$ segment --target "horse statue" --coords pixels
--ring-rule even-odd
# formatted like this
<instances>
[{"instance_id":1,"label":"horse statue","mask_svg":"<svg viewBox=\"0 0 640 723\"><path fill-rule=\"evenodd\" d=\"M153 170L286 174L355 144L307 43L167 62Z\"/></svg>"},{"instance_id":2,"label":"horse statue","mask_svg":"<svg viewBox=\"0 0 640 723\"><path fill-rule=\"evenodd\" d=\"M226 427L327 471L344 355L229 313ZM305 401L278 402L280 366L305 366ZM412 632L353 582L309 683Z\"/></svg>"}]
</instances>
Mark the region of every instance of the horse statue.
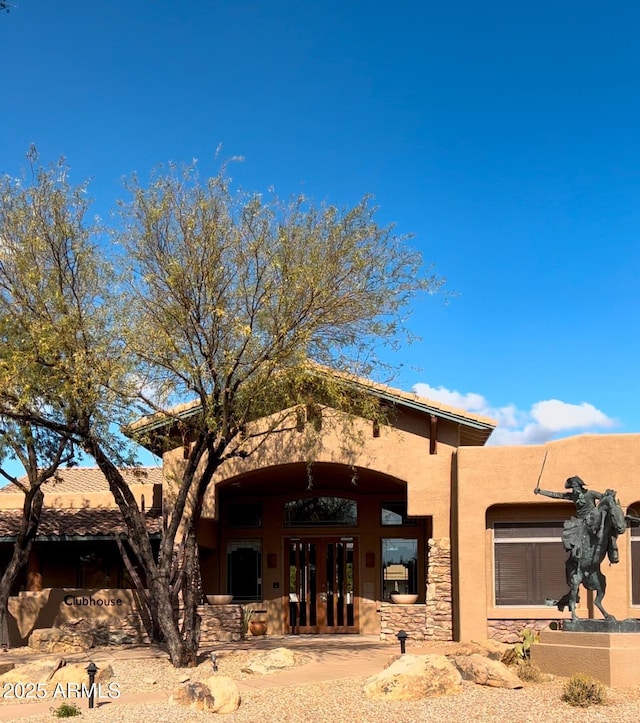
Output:
<instances>
[{"instance_id":1,"label":"horse statue","mask_svg":"<svg viewBox=\"0 0 640 723\"><path fill-rule=\"evenodd\" d=\"M617 537L626 530L626 521L624 513L617 500L615 490L608 489L603 493L587 490L579 476L567 479L566 487L572 491L566 493L550 492L536 488L535 493L551 497L575 501L578 516L565 521L562 538L565 549L569 554L565 564L567 583L570 589L557 603L558 610L563 611L568 606L573 620L577 620L576 606L579 601L579 588L581 584L588 590L594 590L596 594L594 602L606 620L616 619L601 605L606 589L606 579L599 568L607 554L611 563L618 563Z\"/></svg>"}]
</instances>

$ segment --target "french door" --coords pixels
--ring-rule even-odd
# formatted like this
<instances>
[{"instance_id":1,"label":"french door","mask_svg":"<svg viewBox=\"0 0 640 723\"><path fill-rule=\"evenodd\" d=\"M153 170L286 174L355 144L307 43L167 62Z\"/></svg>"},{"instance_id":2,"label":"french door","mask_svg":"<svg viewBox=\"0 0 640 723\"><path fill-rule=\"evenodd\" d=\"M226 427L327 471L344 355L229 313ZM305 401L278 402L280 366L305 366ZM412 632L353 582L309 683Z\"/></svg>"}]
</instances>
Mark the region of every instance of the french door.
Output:
<instances>
[{"instance_id":1,"label":"french door","mask_svg":"<svg viewBox=\"0 0 640 723\"><path fill-rule=\"evenodd\" d=\"M357 588L357 556L356 541L352 538L341 537L337 538L290 538L285 541L287 566L285 578L289 583L289 632L294 633L358 633L357 608L355 602L355 592Z\"/></svg>"}]
</instances>

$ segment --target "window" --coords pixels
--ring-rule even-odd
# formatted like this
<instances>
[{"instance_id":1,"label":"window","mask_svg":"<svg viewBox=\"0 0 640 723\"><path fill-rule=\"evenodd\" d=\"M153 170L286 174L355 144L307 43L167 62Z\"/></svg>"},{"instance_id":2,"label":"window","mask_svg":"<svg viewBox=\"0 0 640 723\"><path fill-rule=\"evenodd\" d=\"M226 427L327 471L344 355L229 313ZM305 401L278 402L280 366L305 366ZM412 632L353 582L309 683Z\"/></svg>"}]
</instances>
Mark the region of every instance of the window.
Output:
<instances>
[{"instance_id":1,"label":"window","mask_svg":"<svg viewBox=\"0 0 640 723\"><path fill-rule=\"evenodd\" d=\"M111 574L109 562L105 557L94 552L91 552L87 554L79 556L77 570L77 585L79 588L92 589L111 588Z\"/></svg>"},{"instance_id":2,"label":"window","mask_svg":"<svg viewBox=\"0 0 640 723\"><path fill-rule=\"evenodd\" d=\"M262 527L262 504L258 502L254 503L233 503L229 504L227 515L228 526L232 528L258 528Z\"/></svg>"},{"instance_id":3,"label":"window","mask_svg":"<svg viewBox=\"0 0 640 723\"><path fill-rule=\"evenodd\" d=\"M417 572L418 566L418 539L383 538L382 543L382 596L383 600L389 600L392 593L409 594L418 594L418 588Z\"/></svg>"},{"instance_id":4,"label":"window","mask_svg":"<svg viewBox=\"0 0 640 723\"><path fill-rule=\"evenodd\" d=\"M382 503L381 512L381 526L415 526L418 520L408 518L407 513L407 503L402 501L390 501Z\"/></svg>"},{"instance_id":5,"label":"window","mask_svg":"<svg viewBox=\"0 0 640 723\"><path fill-rule=\"evenodd\" d=\"M565 563L567 556L561 540L563 526L562 522L538 521L540 522L495 522L494 527L494 548L495 602L496 606L541 605L552 605L568 591L565 573Z\"/></svg>"},{"instance_id":6,"label":"window","mask_svg":"<svg viewBox=\"0 0 640 723\"><path fill-rule=\"evenodd\" d=\"M262 546L260 540L235 540L227 543L227 592L232 594L235 600L253 601L262 599L262 555L261 550Z\"/></svg>"},{"instance_id":7,"label":"window","mask_svg":"<svg viewBox=\"0 0 640 723\"><path fill-rule=\"evenodd\" d=\"M351 499L336 497L310 497L291 501L285 503L285 527L341 526L357 526L357 502Z\"/></svg>"}]
</instances>

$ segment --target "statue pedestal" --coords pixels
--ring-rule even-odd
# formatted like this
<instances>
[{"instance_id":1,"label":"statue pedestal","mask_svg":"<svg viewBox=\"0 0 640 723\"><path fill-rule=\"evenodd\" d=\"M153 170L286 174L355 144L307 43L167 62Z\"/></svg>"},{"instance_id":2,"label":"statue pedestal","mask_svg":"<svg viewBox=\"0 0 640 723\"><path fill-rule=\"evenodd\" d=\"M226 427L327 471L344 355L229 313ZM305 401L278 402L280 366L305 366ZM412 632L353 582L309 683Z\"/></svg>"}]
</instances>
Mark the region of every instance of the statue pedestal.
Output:
<instances>
[{"instance_id":1,"label":"statue pedestal","mask_svg":"<svg viewBox=\"0 0 640 723\"><path fill-rule=\"evenodd\" d=\"M540 641L531 645L531 660L539 667L542 672L559 676L570 677L578 673L584 673L600 681L610 687L627 687L640 685L640 633L626 632L581 632L544 630L540 634ZM592 624L597 621L584 621Z\"/></svg>"}]
</instances>

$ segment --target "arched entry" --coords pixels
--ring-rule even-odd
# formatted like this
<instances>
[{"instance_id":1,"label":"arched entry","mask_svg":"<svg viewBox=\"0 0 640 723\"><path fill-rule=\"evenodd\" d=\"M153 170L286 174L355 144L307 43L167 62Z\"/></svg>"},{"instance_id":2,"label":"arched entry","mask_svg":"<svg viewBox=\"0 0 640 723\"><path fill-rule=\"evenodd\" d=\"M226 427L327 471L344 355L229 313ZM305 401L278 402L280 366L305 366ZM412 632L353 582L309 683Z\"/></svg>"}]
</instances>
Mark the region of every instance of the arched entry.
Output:
<instances>
[{"instance_id":1,"label":"arched entry","mask_svg":"<svg viewBox=\"0 0 640 723\"><path fill-rule=\"evenodd\" d=\"M379 633L378 602L389 598L391 592L411 586L422 601L425 595L426 541L431 533L431 518L407 518L407 487L403 481L374 471L337 464L316 463L310 472L303 463L270 467L235 477L216 486L217 521L203 520L200 542L205 592L226 592L234 595L234 602L250 604L269 620L269 634L304 633Z\"/></svg>"}]
</instances>

